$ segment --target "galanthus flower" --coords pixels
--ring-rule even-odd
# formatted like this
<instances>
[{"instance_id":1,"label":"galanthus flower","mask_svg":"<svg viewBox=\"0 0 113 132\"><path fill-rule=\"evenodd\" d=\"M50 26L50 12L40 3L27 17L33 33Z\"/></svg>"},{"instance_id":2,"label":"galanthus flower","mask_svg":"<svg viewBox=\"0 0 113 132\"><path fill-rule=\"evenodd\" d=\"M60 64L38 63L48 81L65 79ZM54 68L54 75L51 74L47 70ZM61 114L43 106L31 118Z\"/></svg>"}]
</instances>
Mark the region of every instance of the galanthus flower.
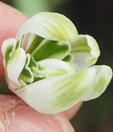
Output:
<instances>
[{"instance_id":1,"label":"galanthus flower","mask_svg":"<svg viewBox=\"0 0 113 132\"><path fill-rule=\"evenodd\" d=\"M110 67L105 65L94 65L97 61L100 54L99 46L96 41L92 36L88 35L83 35L79 34L76 28L72 22L68 18L61 14L55 13L42 12L42 13L37 14L27 21L23 25L18 32L16 38L11 38L4 41L2 47L2 51L4 59L5 76L8 84L9 89L22 99L28 104L32 107L39 112L43 113L52 114L60 112L65 110L71 107L80 101L86 101L94 99L100 96L104 92L110 81L112 77L112 71Z\"/></svg>"}]
</instances>

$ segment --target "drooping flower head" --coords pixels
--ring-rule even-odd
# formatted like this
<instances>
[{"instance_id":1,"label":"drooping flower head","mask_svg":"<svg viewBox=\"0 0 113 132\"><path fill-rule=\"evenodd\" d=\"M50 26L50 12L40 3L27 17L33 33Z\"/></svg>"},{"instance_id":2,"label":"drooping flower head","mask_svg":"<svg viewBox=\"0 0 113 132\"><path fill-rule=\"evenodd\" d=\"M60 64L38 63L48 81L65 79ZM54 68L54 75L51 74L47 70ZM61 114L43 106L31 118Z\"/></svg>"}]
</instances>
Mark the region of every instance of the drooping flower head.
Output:
<instances>
[{"instance_id":1,"label":"drooping flower head","mask_svg":"<svg viewBox=\"0 0 113 132\"><path fill-rule=\"evenodd\" d=\"M80 101L85 101L97 98L104 92L110 81L112 77L112 72L111 68L105 65L100 65L98 66L94 65L97 61L100 54L99 46L96 41L92 36L88 35L79 35L76 28L72 22L68 18L63 15L56 13L52 13L44 12L36 15L27 21L25 23L20 29L17 35L16 39L12 38L5 40L2 46L2 50L4 61L5 74L9 89L21 98L28 104L38 111L42 113L50 113L48 114L57 113L63 111L71 107Z\"/></svg>"}]
</instances>

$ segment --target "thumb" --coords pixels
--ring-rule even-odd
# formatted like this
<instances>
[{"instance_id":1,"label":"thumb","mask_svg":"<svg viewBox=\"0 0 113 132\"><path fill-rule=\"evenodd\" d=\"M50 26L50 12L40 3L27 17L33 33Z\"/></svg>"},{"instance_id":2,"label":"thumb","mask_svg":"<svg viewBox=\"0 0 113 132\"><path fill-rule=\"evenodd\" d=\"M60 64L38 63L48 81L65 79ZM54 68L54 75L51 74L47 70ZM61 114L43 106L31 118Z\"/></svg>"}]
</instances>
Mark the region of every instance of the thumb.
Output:
<instances>
[{"instance_id":1,"label":"thumb","mask_svg":"<svg viewBox=\"0 0 113 132\"><path fill-rule=\"evenodd\" d=\"M27 105L21 100L16 96L0 95L0 132L74 132L74 130L68 120L63 114L49 115L42 114L37 112Z\"/></svg>"}]
</instances>

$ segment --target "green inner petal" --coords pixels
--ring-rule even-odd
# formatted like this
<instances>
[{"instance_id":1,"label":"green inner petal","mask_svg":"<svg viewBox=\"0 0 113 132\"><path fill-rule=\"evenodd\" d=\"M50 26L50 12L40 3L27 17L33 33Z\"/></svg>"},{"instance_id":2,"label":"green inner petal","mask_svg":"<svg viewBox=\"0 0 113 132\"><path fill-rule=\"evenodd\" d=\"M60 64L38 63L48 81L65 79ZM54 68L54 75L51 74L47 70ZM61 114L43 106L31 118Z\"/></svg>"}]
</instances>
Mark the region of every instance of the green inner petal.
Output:
<instances>
[{"instance_id":1,"label":"green inner petal","mask_svg":"<svg viewBox=\"0 0 113 132\"><path fill-rule=\"evenodd\" d=\"M40 74L47 78L50 77L52 77L62 75L67 75L76 73L76 70L74 66L70 64L60 60L56 59L47 59L40 61L36 64L42 69L39 69L39 74Z\"/></svg>"},{"instance_id":2,"label":"green inner petal","mask_svg":"<svg viewBox=\"0 0 113 132\"><path fill-rule=\"evenodd\" d=\"M39 47L37 47L31 55L33 56L36 61L38 61L48 58L54 58L61 59L66 58L64 57L68 55L70 51L70 47L69 43L65 42L61 42L49 40L47 40L46 39L42 41Z\"/></svg>"},{"instance_id":3,"label":"green inner petal","mask_svg":"<svg viewBox=\"0 0 113 132\"><path fill-rule=\"evenodd\" d=\"M30 53L30 54L39 46L42 41L43 40L45 39L37 35L33 34L32 34L29 39L27 48L26 53Z\"/></svg>"},{"instance_id":4,"label":"green inner petal","mask_svg":"<svg viewBox=\"0 0 113 132\"><path fill-rule=\"evenodd\" d=\"M37 64L37 63L31 55L30 57L30 61L29 66L31 70L32 70L38 67Z\"/></svg>"},{"instance_id":5,"label":"green inner petal","mask_svg":"<svg viewBox=\"0 0 113 132\"><path fill-rule=\"evenodd\" d=\"M26 56L26 62L24 68L21 73L19 77L19 79L24 81L25 83L29 84L33 82L34 80L33 74L30 68L29 67L30 59L30 55L28 53Z\"/></svg>"},{"instance_id":6,"label":"green inner petal","mask_svg":"<svg viewBox=\"0 0 113 132\"><path fill-rule=\"evenodd\" d=\"M15 49L21 48L24 40L24 35L23 35L20 40L18 40L16 44L16 48Z\"/></svg>"},{"instance_id":7,"label":"green inner petal","mask_svg":"<svg viewBox=\"0 0 113 132\"><path fill-rule=\"evenodd\" d=\"M57 76L64 75L68 75L76 73L76 70L74 66L61 60L55 59L45 59L41 61L36 62L33 57L34 56L30 56L30 54L27 54L26 57L26 62L24 67L19 77L19 81L20 79L22 83L23 84L22 80L23 82L24 80L25 84L29 84L34 82L38 80L40 80L46 78Z\"/></svg>"}]
</instances>

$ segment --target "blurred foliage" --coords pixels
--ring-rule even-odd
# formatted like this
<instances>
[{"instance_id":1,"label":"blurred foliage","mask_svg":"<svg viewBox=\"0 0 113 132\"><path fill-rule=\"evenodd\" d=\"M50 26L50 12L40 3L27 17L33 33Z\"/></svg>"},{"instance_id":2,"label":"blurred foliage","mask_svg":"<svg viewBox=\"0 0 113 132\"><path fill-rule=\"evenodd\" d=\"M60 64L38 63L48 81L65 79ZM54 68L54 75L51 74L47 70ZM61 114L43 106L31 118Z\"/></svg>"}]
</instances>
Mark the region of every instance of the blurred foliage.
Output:
<instances>
[{"instance_id":1,"label":"blurred foliage","mask_svg":"<svg viewBox=\"0 0 113 132\"><path fill-rule=\"evenodd\" d=\"M101 55L99 59L98 64L105 64L111 66L113 69L113 16L113 0L108 0L110 1L104 0L93 0L95 1L88 0L82 1L84 0L2 0L12 5L13 4L15 8L16 8L23 12L29 16L31 16L36 13L42 11L55 11L64 14L72 20L76 26L80 34L81 33L86 34L86 33L91 35L95 37L98 42L100 46L101 51ZM98 99L94 100L84 103L77 115L71 120L71 122L77 132L113 132L113 79L105 93L100 97ZM2 93L9 92L6 84L3 80L1 84L0 82L0 92Z\"/></svg>"},{"instance_id":2,"label":"blurred foliage","mask_svg":"<svg viewBox=\"0 0 113 132\"><path fill-rule=\"evenodd\" d=\"M13 2L13 6L22 12L29 16L31 16L39 12L52 11L55 7L56 6L64 1L68 1L66 0L14 0Z\"/></svg>"},{"instance_id":3,"label":"blurred foliage","mask_svg":"<svg viewBox=\"0 0 113 132\"><path fill-rule=\"evenodd\" d=\"M15 7L22 12L29 16L31 16L37 13L38 12L46 11L50 11L51 9L49 0L14 0L13 3L14 8Z\"/></svg>"}]
</instances>

